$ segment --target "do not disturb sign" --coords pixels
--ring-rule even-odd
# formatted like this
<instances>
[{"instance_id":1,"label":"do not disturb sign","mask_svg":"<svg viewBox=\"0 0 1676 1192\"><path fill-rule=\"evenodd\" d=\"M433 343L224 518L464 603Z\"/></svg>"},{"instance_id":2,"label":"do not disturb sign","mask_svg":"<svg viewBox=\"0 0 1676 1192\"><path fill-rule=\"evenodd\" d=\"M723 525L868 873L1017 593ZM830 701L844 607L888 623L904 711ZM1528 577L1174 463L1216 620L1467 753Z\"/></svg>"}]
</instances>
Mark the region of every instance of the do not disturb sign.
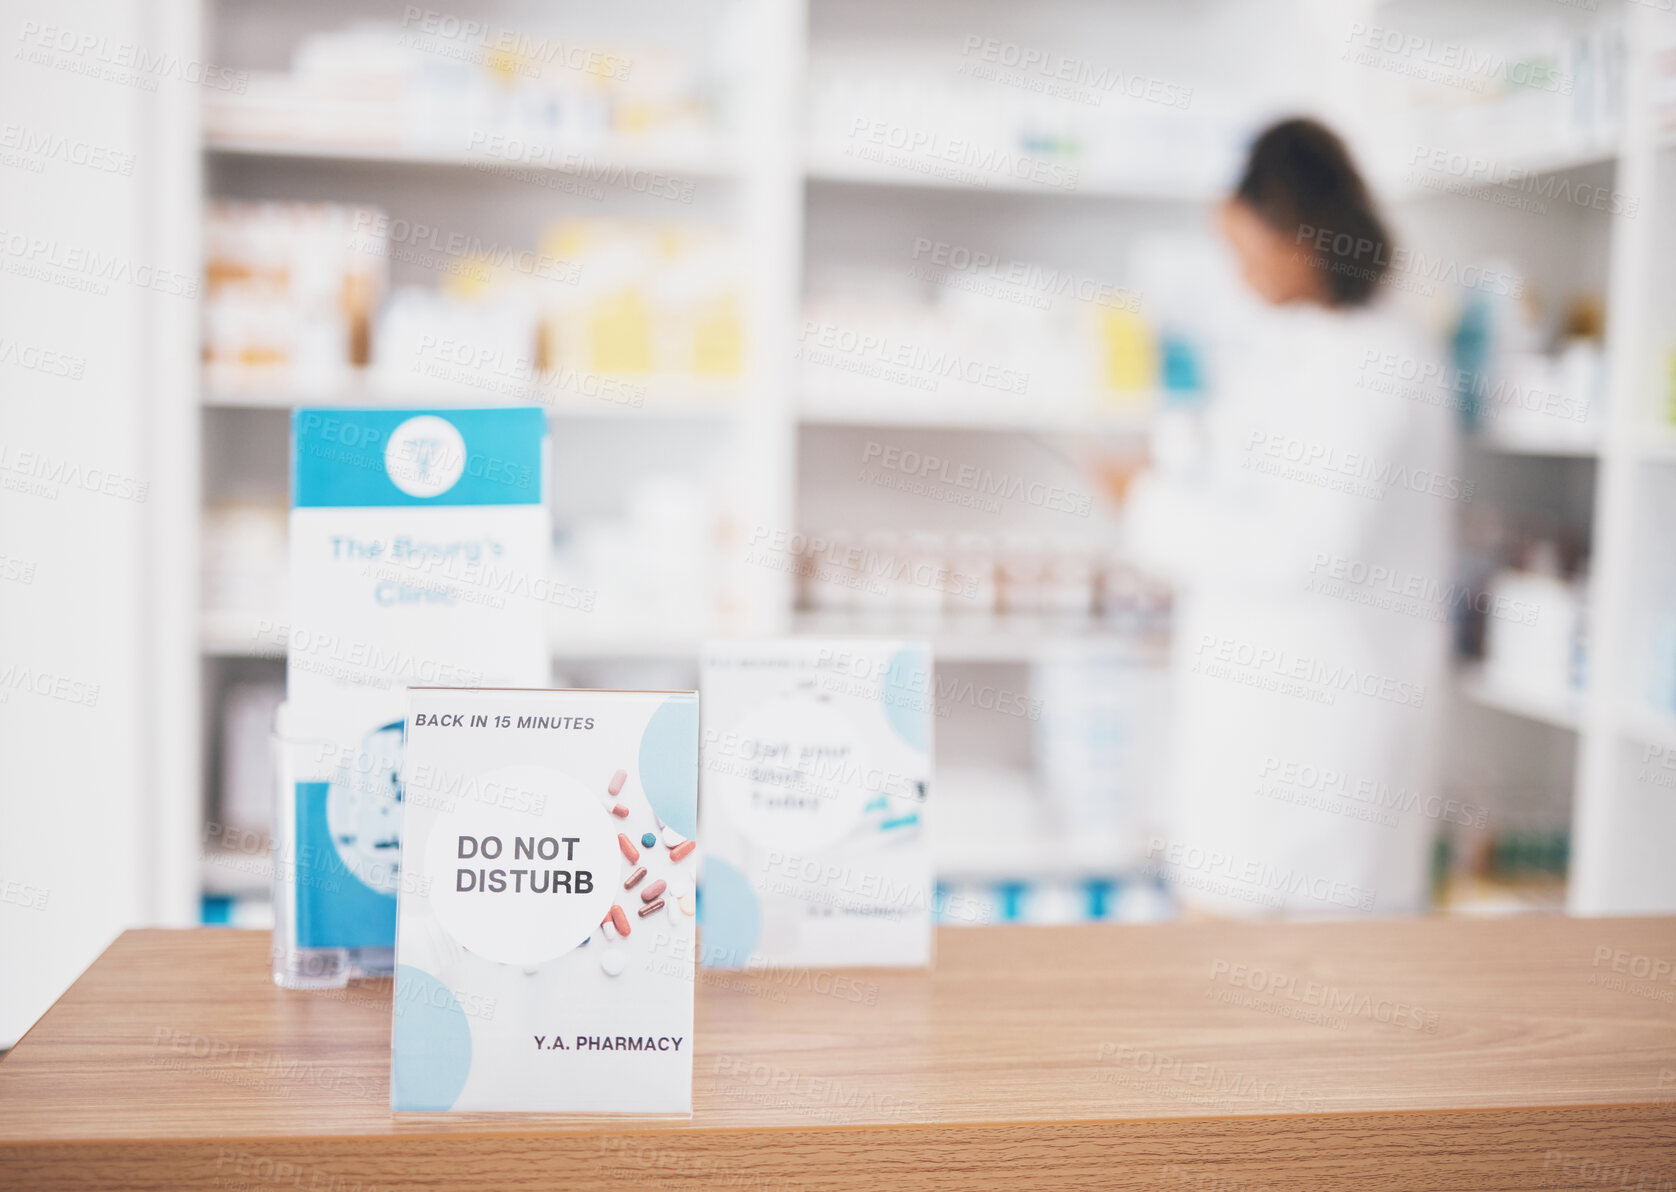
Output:
<instances>
[{"instance_id":1,"label":"do not disturb sign","mask_svg":"<svg viewBox=\"0 0 1676 1192\"><path fill-rule=\"evenodd\" d=\"M483 775L487 785L530 792L540 813L478 804L470 799L455 799L451 810L437 816L425 853L433 912L464 949L492 960L519 965L541 964L584 944L609 911L620 860L614 818L602 803L603 785L596 794L557 766L522 765L496 768Z\"/></svg>"},{"instance_id":2,"label":"do not disturb sign","mask_svg":"<svg viewBox=\"0 0 1676 1192\"><path fill-rule=\"evenodd\" d=\"M419 872L399 905L392 1098L396 1110L679 1114L690 1112L697 746L697 698L692 693L431 689L411 690L405 758L404 848ZM495 1006L495 1014L466 1013L466 1006Z\"/></svg>"}]
</instances>

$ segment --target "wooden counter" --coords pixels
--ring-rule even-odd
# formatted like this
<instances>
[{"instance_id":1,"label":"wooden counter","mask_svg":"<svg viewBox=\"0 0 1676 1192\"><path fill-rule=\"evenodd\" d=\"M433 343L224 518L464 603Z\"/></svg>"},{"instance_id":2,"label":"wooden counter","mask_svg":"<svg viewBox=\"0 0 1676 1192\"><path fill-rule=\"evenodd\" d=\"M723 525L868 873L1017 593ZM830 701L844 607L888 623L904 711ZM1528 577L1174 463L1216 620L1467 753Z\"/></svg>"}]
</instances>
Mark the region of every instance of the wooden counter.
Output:
<instances>
[{"instance_id":1,"label":"wooden counter","mask_svg":"<svg viewBox=\"0 0 1676 1192\"><path fill-rule=\"evenodd\" d=\"M220 929L125 933L0 1064L0 1187L267 1190L690 1188L767 1189L1103 1187L1255 1192L1265 1189L1676 1189L1676 919L1594 920L1532 919L1269 926L1223 924L943 929L935 972L704 974L698 978L694 1118L682 1123L477 1116L392 1117L388 1108L389 989L375 982L328 994L279 991L267 978L268 934Z\"/></svg>"}]
</instances>

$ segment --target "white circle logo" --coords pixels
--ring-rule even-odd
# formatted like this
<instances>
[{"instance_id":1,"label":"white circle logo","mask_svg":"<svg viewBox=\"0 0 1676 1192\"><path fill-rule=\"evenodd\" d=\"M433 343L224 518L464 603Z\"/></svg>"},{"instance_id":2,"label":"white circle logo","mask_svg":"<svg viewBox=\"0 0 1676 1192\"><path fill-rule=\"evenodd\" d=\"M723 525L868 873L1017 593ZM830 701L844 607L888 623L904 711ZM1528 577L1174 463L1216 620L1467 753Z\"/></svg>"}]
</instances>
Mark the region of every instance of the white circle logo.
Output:
<instances>
[{"instance_id":1,"label":"white circle logo","mask_svg":"<svg viewBox=\"0 0 1676 1192\"><path fill-rule=\"evenodd\" d=\"M386 468L392 482L405 493L417 497L436 497L452 488L463 473L466 460L465 444L458 430L447 420L434 415L421 415L403 421L391 435L384 456Z\"/></svg>"},{"instance_id":2,"label":"white circle logo","mask_svg":"<svg viewBox=\"0 0 1676 1192\"><path fill-rule=\"evenodd\" d=\"M623 860L616 838L618 824L595 796L567 775L544 767L515 765L485 775L479 789L524 793L538 812L462 797L434 822L425 860L433 879L429 901L441 925L466 949L489 960L531 968L568 952L589 939L621 891Z\"/></svg>"}]
</instances>

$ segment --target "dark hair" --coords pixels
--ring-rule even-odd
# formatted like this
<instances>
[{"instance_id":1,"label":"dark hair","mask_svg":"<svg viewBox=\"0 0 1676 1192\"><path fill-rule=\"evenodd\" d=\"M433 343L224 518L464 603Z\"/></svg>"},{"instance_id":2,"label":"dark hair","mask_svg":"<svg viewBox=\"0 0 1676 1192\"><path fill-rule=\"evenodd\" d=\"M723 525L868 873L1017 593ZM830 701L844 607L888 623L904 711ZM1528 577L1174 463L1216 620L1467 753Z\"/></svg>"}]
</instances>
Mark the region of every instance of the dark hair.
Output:
<instances>
[{"instance_id":1,"label":"dark hair","mask_svg":"<svg viewBox=\"0 0 1676 1192\"><path fill-rule=\"evenodd\" d=\"M1300 251L1306 252L1320 276L1330 305L1337 307L1360 306L1370 301L1390 265L1391 237L1368 188L1340 137L1319 122L1297 117L1277 123L1260 134L1252 146L1234 196L1273 229L1292 239Z\"/></svg>"}]
</instances>

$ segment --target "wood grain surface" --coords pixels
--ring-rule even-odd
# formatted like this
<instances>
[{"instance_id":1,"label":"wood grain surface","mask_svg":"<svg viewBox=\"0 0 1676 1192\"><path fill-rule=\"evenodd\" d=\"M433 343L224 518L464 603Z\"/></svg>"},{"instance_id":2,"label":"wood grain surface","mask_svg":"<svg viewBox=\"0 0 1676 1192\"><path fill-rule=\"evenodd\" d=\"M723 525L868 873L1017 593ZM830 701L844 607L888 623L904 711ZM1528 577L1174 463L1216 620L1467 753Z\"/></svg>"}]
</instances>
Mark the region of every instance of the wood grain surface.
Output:
<instances>
[{"instance_id":1,"label":"wood grain surface","mask_svg":"<svg viewBox=\"0 0 1676 1192\"><path fill-rule=\"evenodd\" d=\"M683 1122L475 1115L392 1116L388 1109L389 985L375 982L321 994L278 990L268 981L267 933L221 930L126 932L0 1063L0 1188L426 1189L1084 1187L1260 1192L1264 1189L1676 1189L1676 919L1523 919L1484 921L1435 919L1306 925L1191 924L942 930L934 972L866 970L698 974L694 1118Z\"/></svg>"}]
</instances>

